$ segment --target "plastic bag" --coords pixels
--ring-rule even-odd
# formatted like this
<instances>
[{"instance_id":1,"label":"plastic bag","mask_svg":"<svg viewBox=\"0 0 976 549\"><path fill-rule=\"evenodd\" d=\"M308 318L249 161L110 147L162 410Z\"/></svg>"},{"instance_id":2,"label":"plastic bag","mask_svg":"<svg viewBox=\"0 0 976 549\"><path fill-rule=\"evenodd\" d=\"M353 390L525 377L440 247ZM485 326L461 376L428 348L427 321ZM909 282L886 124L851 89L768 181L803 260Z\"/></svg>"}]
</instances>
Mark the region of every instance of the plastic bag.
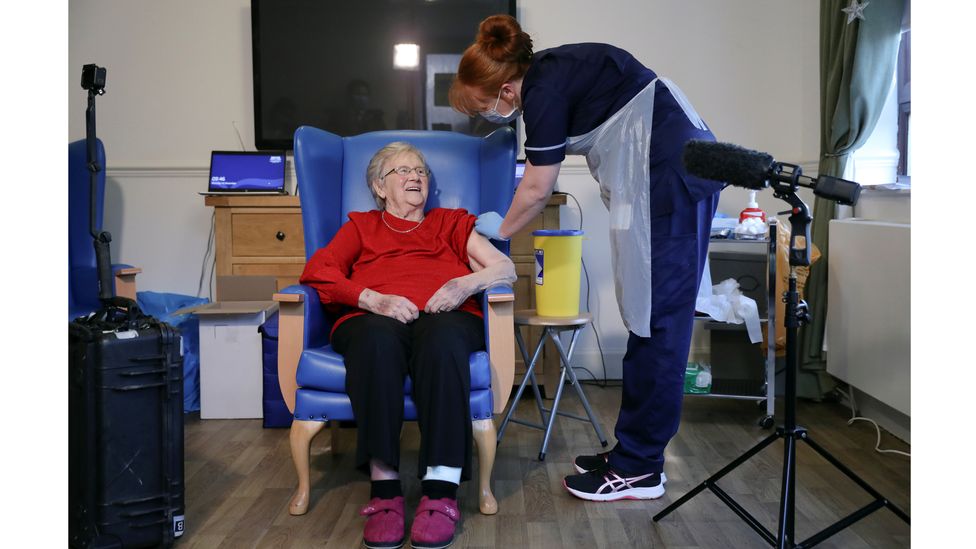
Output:
<instances>
[{"instance_id":1,"label":"plastic bag","mask_svg":"<svg viewBox=\"0 0 976 549\"><path fill-rule=\"evenodd\" d=\"M696 301L696 311L708 314L712 318L717 321L738 324L745 323L752 344L762 341L762 332L759 319L758 308L755 300L743 295L739 289L739 283L733 278L729 278L712 287L712 295L704 297L699 296Z\"/></svg>"},{"instance_id":2,"label":"plastic bag","mask_svg":"<svg viewBox=\"0 0 976 549\"><path fill-rule=\"evenodd\" d=\"M785 304L781 298L787 290L790 271L789 260L791 225L786 219L777 217L779 224L777 228L776 259L775 303L776 309L776 356L785 356L786 339L785 316ZM797 287L800 301L804 299L804 291L811 267L801 266L796 268L797 278ZM818 247L810 242L811 266L822 256ZM765 354L767 347L768 335L764 332L762 349ZM797 243L802 246L802 241ZM767 329L764 325L763 332Z\"/></svg>"},{"instance_id":3,"label":"plastic bag","mask_svg":"<svg viewBox=\"0 0 976 549\"><path fill-rule=\"evenodd\" d=\"M174 315L173 312L182 308L209 303L209 299L177 294L144 291L137 293L137 303L144 313L155 317L179 330L182 340L184 387L184 413L200 410L199 353L199 321L197 315L185 314Z\"/></svg>"}]
</instances>

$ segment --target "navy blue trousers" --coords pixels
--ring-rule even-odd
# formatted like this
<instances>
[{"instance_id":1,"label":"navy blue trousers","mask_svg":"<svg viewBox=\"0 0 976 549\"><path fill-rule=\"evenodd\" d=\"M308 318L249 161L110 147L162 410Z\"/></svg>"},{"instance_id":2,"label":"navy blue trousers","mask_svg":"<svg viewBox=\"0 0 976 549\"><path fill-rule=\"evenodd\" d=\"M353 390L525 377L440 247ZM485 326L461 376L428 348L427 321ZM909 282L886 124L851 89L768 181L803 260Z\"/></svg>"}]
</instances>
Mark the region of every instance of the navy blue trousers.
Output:
<instances>
[{"instance_id":1,"label":"navy blue trousers","mask_svg":"<svg viewBox=\"0 0 976 549\"><path fill-rule=\"evenodd\" d=\"M633 474L658 473L663 471L665 447L678 430L682 404L685 372L693 328L696 297L707 256L711 222L718 204L719 192L715 192L693 204L675 209L668 214L652 217L652 300L651 337L646 338L630 333L623 362L622 401L615 429L617 443L608 458L615 470Z\"/></svg>"}]
</instances>

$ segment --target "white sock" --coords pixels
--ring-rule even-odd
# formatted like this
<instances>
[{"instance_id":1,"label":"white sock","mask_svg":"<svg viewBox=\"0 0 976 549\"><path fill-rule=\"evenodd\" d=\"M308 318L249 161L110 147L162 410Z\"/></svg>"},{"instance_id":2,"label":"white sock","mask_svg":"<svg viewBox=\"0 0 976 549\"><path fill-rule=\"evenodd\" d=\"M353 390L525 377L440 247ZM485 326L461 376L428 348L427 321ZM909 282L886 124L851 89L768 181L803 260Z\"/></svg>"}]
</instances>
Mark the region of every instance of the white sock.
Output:
<instances>
[{"instance_id":1,"label":"white sock","mask_svg":"<svg viewBox=\"0 0 976 549\"><path fill-rule=\"evenodd\" d=\"M425 474L422 480L437 480L450 482L459 486L462 468L443 466L436 466L432 467L428 466Z\"/></svg>"}]
</instances>

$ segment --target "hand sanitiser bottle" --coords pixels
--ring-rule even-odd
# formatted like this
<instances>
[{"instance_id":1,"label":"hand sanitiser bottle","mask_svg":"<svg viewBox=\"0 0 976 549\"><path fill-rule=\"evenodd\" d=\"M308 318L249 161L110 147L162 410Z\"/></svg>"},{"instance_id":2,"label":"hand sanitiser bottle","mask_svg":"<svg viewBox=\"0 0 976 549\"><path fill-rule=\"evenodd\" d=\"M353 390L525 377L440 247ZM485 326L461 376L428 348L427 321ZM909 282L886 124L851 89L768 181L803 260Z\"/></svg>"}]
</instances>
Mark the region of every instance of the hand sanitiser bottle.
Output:
<instances>
[{"instance_id":1,"label":"hand sanitiser bottle","mask_svg":"<svg viewBox=\"0 0 976 549\"><path fill-rule=\"evenodd\" d=\"M764 224L766 221L766 215L764 211L758 207L756 199L757 190L749 190L749 200L747 208L741 211L739 218L739 223L743 223L747 218L760 218Z\"/></svg>"},{"instance_id":2,"label":"hand sanitiser bottle","mask_svg":"<svg viewBox=\"0 0 976 549\"><path fill-rule=\"evenodd\" d=\"M756 191L752 189L749 193L749 202L747 208L741 211L739 218L739 222L735 228L735 234L736 238L745 239L755 239L762 238L765 234L767 229L766 222L766 215L764 211L758 207L756 200Z\"/></svg>"}]
</instances>

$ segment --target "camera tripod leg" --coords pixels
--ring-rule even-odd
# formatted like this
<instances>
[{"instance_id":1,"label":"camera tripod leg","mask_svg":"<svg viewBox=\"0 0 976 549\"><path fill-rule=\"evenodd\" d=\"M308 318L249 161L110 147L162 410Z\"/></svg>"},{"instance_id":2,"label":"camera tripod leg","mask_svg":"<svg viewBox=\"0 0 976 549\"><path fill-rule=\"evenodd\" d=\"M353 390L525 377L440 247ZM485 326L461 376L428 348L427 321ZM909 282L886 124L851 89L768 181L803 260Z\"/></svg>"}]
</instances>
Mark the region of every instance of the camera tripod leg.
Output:
<instances>
[{"instance_id":1,"label":"camera tripod leg","mask_svg":"<svg viewBox=\"0 0 976 549\"><path fill-rule=\"evenodd\" d=\"M887 507L897 516L907 524L910 524L910 516L903 510L896 506L874 489L862 479L818 444L805 434L801 439L805 442L827 461L882 504L883 506Z\"/></svg>"},{"instance_id":2,"label":"camera tripod leg","mask_svg":"<svg viewBox=\"0 0 976 549\"><path fill-rule=\"evenodd\" d=\"M794 536L794 521L796 478L796 441L794 433L785 432L783 476L779 512L779 525L777 539L777 547L783 549L792 547Z\"/></svg>"},{"instance_id":3,"label":"camera tripod leg","mask_svg":"<svg viewBox=\"0 0 976 549\"><path fill-rule=\"evenodd\" d=\"M659 513L652 518L656 523L706 488L710 489L714 492L716 487L715 482L733 470L780 437L782 433L777 431L761 441L715 474L707 479Z\"/></svg>"}]
</instances>

